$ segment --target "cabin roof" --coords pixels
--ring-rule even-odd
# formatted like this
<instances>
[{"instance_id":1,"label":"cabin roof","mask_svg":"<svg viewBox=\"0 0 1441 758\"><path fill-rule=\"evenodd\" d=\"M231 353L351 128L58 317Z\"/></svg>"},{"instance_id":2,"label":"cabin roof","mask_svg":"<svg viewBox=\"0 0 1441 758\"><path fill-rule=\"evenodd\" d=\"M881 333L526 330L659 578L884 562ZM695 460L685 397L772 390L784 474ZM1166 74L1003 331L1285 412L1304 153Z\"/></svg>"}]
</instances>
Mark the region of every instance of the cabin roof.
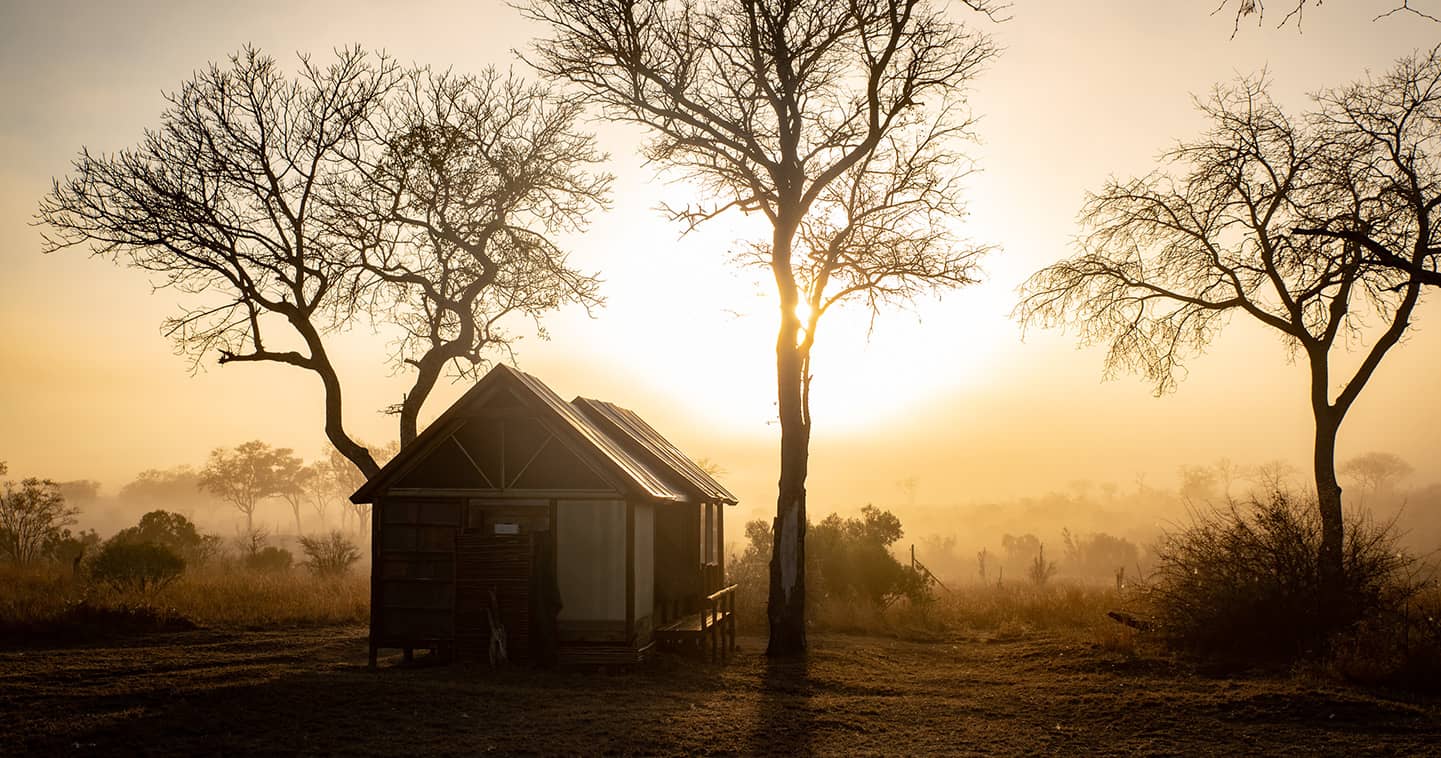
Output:
<instances>
[{"instance_id":1,"label":"cabin roof","mask_svg":"<svg viewBox=\"0 0 1441 758\"><path fill-rule=\"evenodd\" d=\"M639 494L657 501L686 502L695 499L735 502L735 498L634 413L602 401L584 401L591 413L582 412L581 404L567 403L536 377L506 365L498 364L351 496L352 503L370 503L416 461L426 455L466 417L468 409L492 395L492 391L505 386L526 397L575 441L585 444L616 477Z\"/></svg>"},{"instance_id":2,"label":"cabin roof","mask_svg":"<svg viewBox=\"0 0 1441 758\"><path fill-rule=\"evenodd\" d=\"M733 504L738 502L734 495L633 411L606 401L581 397L577 397L570 403L613 437L619 439L633 452L638 452L682 478L683 482L695 491L698 499Z\"/></svg>"}]
</instances>

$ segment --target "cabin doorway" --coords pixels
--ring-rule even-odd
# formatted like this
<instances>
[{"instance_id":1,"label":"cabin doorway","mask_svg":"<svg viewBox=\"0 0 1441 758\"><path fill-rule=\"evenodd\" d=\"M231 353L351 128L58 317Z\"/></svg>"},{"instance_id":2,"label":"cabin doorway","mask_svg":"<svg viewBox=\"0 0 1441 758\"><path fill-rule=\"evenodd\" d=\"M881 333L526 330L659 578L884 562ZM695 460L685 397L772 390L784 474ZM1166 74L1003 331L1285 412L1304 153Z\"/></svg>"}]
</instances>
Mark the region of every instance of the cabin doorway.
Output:
<instances>
[{"instance_id":1,"label":"cabin doorway","mask_svg":"<svg viewBox=\"0 0 1441 758\"><path fill-rule=\"evenodd\" d=\"M516 662L546 663L554 658L556 614L559 610L550 501L501 501L469 500L461 531L456 537L455 585L456 589L455 628L457 657L463 660L484 661L491 659L493 629L502 629L507 659Z\"/></svg>"}]
</instances>

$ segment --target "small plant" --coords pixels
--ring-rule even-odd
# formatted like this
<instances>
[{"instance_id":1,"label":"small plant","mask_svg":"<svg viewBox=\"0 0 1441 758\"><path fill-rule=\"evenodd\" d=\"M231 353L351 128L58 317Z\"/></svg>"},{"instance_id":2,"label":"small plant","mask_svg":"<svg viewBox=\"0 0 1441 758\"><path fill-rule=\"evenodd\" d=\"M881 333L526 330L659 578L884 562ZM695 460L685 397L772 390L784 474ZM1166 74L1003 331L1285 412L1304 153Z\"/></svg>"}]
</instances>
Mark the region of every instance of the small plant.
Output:
<instances>
[{"instance_id":1,"label":"small plant","mask_svg":"<svg viewBox=\"0 0 1441 758\"><path fill-rule=\"evenodd\" d=\"M1044 586L1057 572L1056 562L1046 561L1044 550L1044 544L1041 544L1028 569L1028 576L1032 583L1038 586Z\"/></svg>"},{"instance_id":2,"label":"small plant","mask_svg":"<svg viewBox=\"0 0 1441 758\"><path fill-rule=\"evenodd\" d=\"M361 554L357 546L340 531L336 530L322 537L300 537L299 542L307 560L303 565L319 577L336 577L345 575L353 564L360 560Z\"/></svg>"},{"instance_id":3,"label":"small plant","mask_svg":"<svg viewBox=\"0 0 1441 758\"><path fill-rule=\"evenodd\" d=\"M185 561L171 549L161 545L150 543L139 543L111 540L102 547L91 566L91 574L94 579L105 583L120 591L132 591L149 592L157 591L175 580L185 571Z\"/></svg>"}]
</instances>

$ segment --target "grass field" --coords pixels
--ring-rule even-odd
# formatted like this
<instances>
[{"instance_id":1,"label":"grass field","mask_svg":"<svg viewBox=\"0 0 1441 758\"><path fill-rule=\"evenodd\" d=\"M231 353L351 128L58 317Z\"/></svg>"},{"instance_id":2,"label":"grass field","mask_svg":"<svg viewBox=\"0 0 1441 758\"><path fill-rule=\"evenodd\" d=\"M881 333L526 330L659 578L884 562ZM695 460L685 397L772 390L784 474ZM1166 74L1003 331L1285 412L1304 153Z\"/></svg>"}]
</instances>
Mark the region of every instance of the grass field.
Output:
<instances>
[{"instance_id":1,"label":"grass field","mask_svg":"<svg viewBox=\"0 0 1441 758\"><path fill-rule=\"evenodd\" d=\"M277 631L198 631L150 635L118 643L0 651L0 751L11 754L347 755L520 753L723 754L1315 754L1319 755L1426 754L1441 743L1441 700L1341 686L1278 673L1210 673L1166 657L1119 653L1069 634L959 635L927 642L832 634L817 635L806 662L771 663L762 655L763 639L745 636L728 666L666 656L628 672L502 670L461 666L400 666L394 656L369 672L362 626Z\"/></svg>"}]
</instances>

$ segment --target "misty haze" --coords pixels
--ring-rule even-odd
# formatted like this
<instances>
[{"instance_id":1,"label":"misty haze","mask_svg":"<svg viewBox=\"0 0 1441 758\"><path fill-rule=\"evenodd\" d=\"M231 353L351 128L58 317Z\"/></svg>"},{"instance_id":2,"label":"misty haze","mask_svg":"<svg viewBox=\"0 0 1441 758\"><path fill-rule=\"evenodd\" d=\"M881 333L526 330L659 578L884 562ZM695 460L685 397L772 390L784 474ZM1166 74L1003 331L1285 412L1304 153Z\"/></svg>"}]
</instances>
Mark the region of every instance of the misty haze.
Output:
<instances>
[{"instance_id":1,"label":"misty haze","mask_svg":"<svg viewBox=\"0 0 1441 758\"><path fill-rule=\"evenodd\" d=\"M1432 754L1441 742L1441 334L1441 1L1084 3L1043 0L549 0L236 6L7 0L0 10L0 559L0 755L257 754Z\"/></svg>"}]
</instances>

